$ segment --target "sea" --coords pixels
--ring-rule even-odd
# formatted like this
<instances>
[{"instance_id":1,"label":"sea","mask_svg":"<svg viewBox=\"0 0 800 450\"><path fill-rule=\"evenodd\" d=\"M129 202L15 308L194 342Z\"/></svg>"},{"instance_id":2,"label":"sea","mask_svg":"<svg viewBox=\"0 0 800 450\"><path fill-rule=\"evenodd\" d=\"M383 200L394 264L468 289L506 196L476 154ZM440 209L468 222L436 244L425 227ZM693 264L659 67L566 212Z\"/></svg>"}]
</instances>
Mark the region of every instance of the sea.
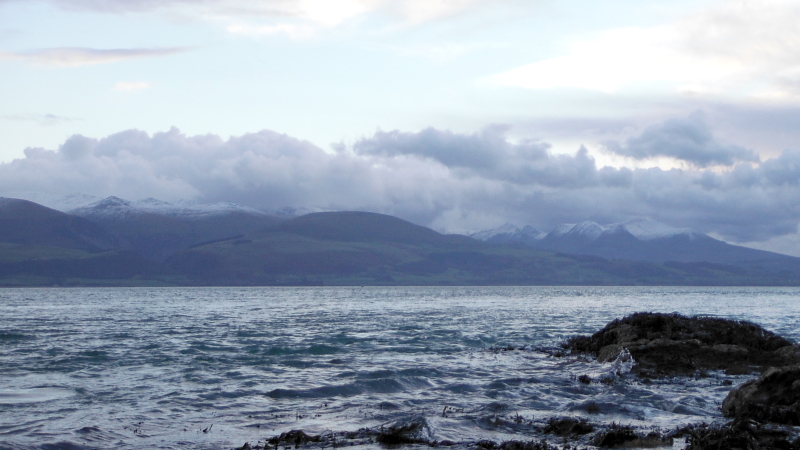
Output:
<instances>
[{"instance_id":1,"label":"sea","mask_svg":"<svg viewBox=\"0 0 800 450\"><path fill-rule=\"evenodd\" d=\"M345 432L380 430L404 423L422 423L429 439L452 443L454 448L474 448L479 441L546 440L556 446L579 444L580 448L592 448L587 436L576 442L543 433L544 424L556 417L582 418L597 426L620 424L640 430L668 430L688 424L723 422L719 406L731 388L753 377L712 372L701 376L642 382L616 363L600 364L588 357L559 355L560 344L571 336L594 333L610 321L638 311L671 312L749 320L796 342L800 339L800 288L696 287L268 287L226 288L25 288L0 290L0 449L78 450L83 449L207 449L262 448L270 438L295 429L313 435L341 436L340 444L363 448L383 448L376 441L345 439ZM678 438L671 448L684 448L685 442ZM580 382L582 374L596 382Z\"/></svg>"}]
</instances>

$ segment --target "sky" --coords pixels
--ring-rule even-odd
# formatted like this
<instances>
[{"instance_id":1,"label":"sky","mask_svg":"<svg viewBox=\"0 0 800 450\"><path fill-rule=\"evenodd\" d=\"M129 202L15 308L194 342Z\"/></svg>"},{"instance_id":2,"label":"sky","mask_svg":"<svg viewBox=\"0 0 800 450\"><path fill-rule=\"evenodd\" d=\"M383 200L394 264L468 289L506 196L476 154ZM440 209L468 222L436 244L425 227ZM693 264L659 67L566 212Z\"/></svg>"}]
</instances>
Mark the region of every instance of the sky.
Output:
<instances>
[{"instance_id":1,"label":"sky","mask_svg":"<svg viewBox=\"0 0 800 450\"><path fill-rule=\"evenodd\" d=\"M35 192L210 202L227 201L265 209L300 207L327 210L364 210L391 214L445 232L470 232L496 227L508 222L548 231L559 224L591 220L604 224L645 217L678 227L689 227L733 243L800 256L800 26L800 0L727 1L411 0L0 0L0 195Z\"/></svg>"}]
</instances>

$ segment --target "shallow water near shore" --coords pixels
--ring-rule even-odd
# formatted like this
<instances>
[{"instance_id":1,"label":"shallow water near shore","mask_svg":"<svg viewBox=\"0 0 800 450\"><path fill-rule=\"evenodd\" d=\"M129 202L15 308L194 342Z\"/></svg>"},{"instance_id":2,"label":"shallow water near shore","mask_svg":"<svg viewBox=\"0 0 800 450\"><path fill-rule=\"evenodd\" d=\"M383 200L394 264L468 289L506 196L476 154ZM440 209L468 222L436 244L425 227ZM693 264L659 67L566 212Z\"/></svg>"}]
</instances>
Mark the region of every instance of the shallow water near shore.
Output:
<instances>
[{"instance_id":1,"label":"shallow water near shore","mask_svg":"<svg viewBox=\"0 0 800 450\"><path fill-rule=\"evenodd\" d=\"M712 373L706 377L660 380L649 384L617 372L620 368L582 358L551 356L559 343L569 336L594 333L612 319L637 311L674 312L750 320L797 343L800 338L800 288L528 287L360 287L352 288L196 288L0 289L0 449L169 448L228 449L258 442L296 428L315 434L384 426L412 417L424 417L435 439L467 443L479 440L527 440L544 437L558 445L564 440L536 431L549 417L576 416L597 424L622 423L645 429L723 420L718 405L733 386L753 377ZM596 381L586 385L577 378L584 374Z\"/></svg>"}]
</instances>

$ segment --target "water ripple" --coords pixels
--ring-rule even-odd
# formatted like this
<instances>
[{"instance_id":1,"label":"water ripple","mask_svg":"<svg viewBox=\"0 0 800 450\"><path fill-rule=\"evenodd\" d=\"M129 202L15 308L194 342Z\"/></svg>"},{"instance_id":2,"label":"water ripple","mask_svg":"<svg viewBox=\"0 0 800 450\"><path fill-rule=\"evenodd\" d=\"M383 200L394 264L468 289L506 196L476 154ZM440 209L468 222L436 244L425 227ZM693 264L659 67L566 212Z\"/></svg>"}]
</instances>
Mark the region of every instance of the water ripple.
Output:
<instances>
[{"instance_id":1,"label":"water ripple","mask_svg":"<svg viewBox=\"0 0 800 450\"><path fill-rule=\"evenodd\" d=\"M562 288L473 287L399 288L352 288L0 289L0 449L189 448L230 448L299 428L312 432L355 430L418 415L425 416L437 439L528 439L536 434L536 421L557 415L584 417L594 423L621 422L666 428L687 423L720 419L718 407L731 386L748 378L715 373L703 379L659 380L647 385L629 377L616 377L611 367L582 358L555 358L550 350L569 336L593 332L614 318L640 310L714 315L751 320L797 341L800 336L796 288ZM577 379L582 375L611 381L585 385Z\"/></svg>"}]
</instances>

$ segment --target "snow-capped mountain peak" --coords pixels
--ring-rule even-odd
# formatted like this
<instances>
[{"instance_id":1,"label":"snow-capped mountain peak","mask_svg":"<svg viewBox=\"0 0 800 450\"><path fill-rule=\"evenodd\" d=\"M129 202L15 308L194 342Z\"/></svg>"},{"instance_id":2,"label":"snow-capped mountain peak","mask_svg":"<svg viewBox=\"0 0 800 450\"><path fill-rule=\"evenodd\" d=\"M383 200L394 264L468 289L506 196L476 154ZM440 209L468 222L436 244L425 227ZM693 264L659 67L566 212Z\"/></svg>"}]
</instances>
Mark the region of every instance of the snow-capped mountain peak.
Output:
<instances>
[{"instance_id":1,"label":"snow-capped mountain peak","mask_svg":"<svg viewBox=\"0 0 800 450\"><path fill-rule=\"evenodd\" d=\"M580 242L584 245L596 241L602 236L609 236L620 233L628 233L640 241L649 241L681 235L687 236L692 240L706 235L687 228L677 228L649 219L642 218L604 225L591 221L585 221L578 223L570 223L558 225L549 233L543 233L529 226L521 228L512 224L507 223L497 228L474 233L470 236L479 240L497 242L524 242L534 246L539 246L538 242L548 243L565 242L569 241Z\"/></svg>"},{"instance_id":2,"label":"snow-capped mountain peak","mask_svg":"<svg viewBox=\"0 0 800 450\"><path fill-rule=\"evenodd\" d=\"M640 240L645 241L670 237L683 234L687 235L691 238L700 234L688 228L677 228L649 219L634 219L613 225L625 230Z\"/></svg>"},{"instance_id":3,"label":"snow-capped mountain peak","mask_svg":"<svg viewBox=\"0 0 800 450\"><path fill-rule=\"evenodd\" d=\"M567 234L580 237L591 241L595 240L607 230L608 226L603 226L591 221L585 221L574 225L569 230L565 235Z\"/></svg>"},{"instance_id":4,"label":"snow-capped mountain peak","mask_svg":"<svg viewBox=\"0 0 800 450\"><path fill-rule=\"evenodd\" d=\"M522 229L512 224L507 222L499 227L474 233L469 236L479 240L485 241L495 236L500 235L513 234L518 232Z\"/></svg>"},{"instance_id":5,"label":"snow-capped mountain peak","mask_svg":"<svg viewBox=\"0 0 800 450\"><path fill-rule=\"evenodd\" d=\"M548 234L550 234L554 236L562 236L570 232L577 224L560 224L554 229Z\"/></svg>"},{"instance_id":6,"label":"snow-capped mountain peak","mask_svg":"<svg viewBox=\"0 0 800 450\"><path fill-rule=\"evenodd\" d=\"M540 240L545 237L547 233L542 232L539 230L529 225L525 225L521 230L519 230L517 234L521 236L525 236L536 240Z\"/></svg>"},{"instance_id":7,"label":"snow-capped mountain peak","mask_svg":"<svg viewBox=\"0 0 800 450\"><path fill-rule=\"evenodd\" d=\"M128 208L132 206L132 202L123 199L115 196L110 196L86 206L87 208L104 209L111 209Z\"/></svg>"},{"instance_id":8,"label":"snow-capped mountain peak","mask_svg":"<svg viewBox=\"0 0 800 450\"><path fill-rule=\"evenodd\" d=\"M135 201L130 201L112 196L69 211L70 213L86 217L122 217L140 214L153 214L188 219L225 214L236 212L262 216L268 214L256 209L233 203L223 203L205 204L187 201L182 201L175 204L153 198L148 198Z\"/></svg>"},{"instance_id":9,"label":"snow-capped mountain peak","mask_svg":"<svg viewBox=\"0 0 800 450\"><path fill-rule=\"evenodd\" d=\"M90 204L99 200L99 198L89 195L78 193L64 195L59 193L31 191L15 191L11 192L2 192L3 197L27 200L58 211L65 212Z\"/></svg>"},{"instance_id":10,"label":"snow-capped mountain peak","mask_svg":"<svg viewBox=\"0 0 800 450\"><path fill-rule=\"evenodd\" d=\"M499 227L471 234L470 237L483 241L508 242L521 242L533 240L541 240L546 234L529 225L527 225L521 228L510 223L505 223Z\"/></svg>"},{"instance_id":11,"label":"snow-capped mountain peak","mask_svg":"<svg viewBox=\"0 0 800 450\"><path fill-rule=\"evenodd\" d=\"M137 206L158 208L161 207L170 207L174 206L171 203L150 197L148 198L136 201L135 203Z\"/></svg>"},{"instance_id":12,"label":"snow-capped mountain peak","mask_svg":"<svg viewBox=\"0 0 800 450\"><path fill-rule=\"evenodd\" d=\"M667 238L678 235L686 235L693 239L703 235L688 228L677 228L649 219L633 219L633 220L605 225L601 225L591 221L586 221L575 224L563 224L556 227L549 235L553 238L563 238L567 236L575 236L588 241L593 241L606 234L612 234L622 232L628 232L636 238L642 241L647 241L657 239Z\"/></svg>"}]
</instances>

